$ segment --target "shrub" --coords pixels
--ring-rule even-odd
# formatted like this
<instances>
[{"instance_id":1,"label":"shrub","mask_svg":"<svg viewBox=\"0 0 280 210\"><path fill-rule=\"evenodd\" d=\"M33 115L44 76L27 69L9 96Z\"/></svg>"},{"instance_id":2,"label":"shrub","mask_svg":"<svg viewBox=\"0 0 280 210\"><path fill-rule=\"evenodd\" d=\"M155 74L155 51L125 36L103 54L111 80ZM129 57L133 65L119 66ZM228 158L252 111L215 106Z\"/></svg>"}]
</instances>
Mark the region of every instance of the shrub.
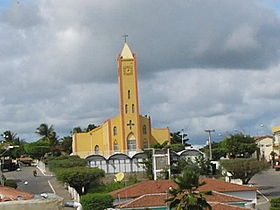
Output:
<instances>
[{"instance_id":1,"label":"shrub","mask_svg":"<svg viewBox=\"0 0 280 210\"><path fill-rule=\"evenodd\" d=\"M88 193L90 194L83 195L81 198L81 203L83 207L84 210L103 210L112 207L113 205L114 198L111 195L103 193Z\"/></svg>"},{"instance_id":2,"label":"shrub","mask_svg":"<svg viewBox=\"0 0 280 210\"><path fill-rule=\"evenodd\" d=\"M105 172L101 169L96 168L76 167L72 168L66 168L58 170L56 170L56 175L58 180L68 184L72 187L76 189L76 191L80 194L86 194L90 186L90 184L98 184L100 178L105 176ZM82 190L84 187L84 191Z\"/></svg>"},{"instance_id":3,"label":"shrub","mask_svg":"<svg viewBox=\"0 0 280 210\"><path fill-rule=\"evenodd\" d=\"M48 166L50 170L55 172L58 169L64 168L81 167L86 166L86 160L79 158L81 157L75 156L61 156L57 157L53 157L48 159Z\"/></svg>"},{"instance_id":4,"label":"shrub","mask_svg":"<svg viewBox=\"0 0 280 210\"><path fill-rule=\"evenodd\" d=\"M4 181L4 185L10 187L17 189L15 188L17 188L17 184L16 180L8 179Z\"/></svg>"},{"instance_id":5,"label":"shrub","mask_svg":"<svg viewBox=\"0 0 280 210\"><path fill-rule=\"evenodd\" d=\"M270 201L271 205L271 206L270 210L280 210L280 198L277 198L273 199Z\"/></svg>"}]
</instances>

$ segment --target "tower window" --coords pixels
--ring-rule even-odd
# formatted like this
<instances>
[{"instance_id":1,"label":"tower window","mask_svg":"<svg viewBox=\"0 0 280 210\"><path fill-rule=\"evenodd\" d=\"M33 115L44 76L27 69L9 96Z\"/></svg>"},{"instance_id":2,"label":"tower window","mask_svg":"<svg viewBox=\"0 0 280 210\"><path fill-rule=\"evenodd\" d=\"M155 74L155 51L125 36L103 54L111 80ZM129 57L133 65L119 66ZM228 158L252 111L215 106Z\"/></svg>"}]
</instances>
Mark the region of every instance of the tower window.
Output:
<instances>
[{"instance_id":1,"label":"tower window","mask_svg":"<svg viewBox=\"0 0 280 210\"><path fill-rule=\"evenodd\" d=\"M132 98L131 97L131 93L129 89L128 91L128 99Z\"/></svg>"},{"instance_id":2,"label":"tower window","mask_svg":"<svg viewBox=\"0 0 280 210\"><path fill-rule=\"evenodd\" d=\"M118 127L114 126L113 131L113 135L116 136L117 134L117 128Z\"/></svg>"},{"instance_id":3,"label":"tower window","mask_svg":"<svg viewBox=\"0 0 280 210\"><path fill-rule=\"evenodd\" d=\"M95 147L95 154L99 154L99 146L97 144Z\"/></svg>"},{"instance_id":4,"label":"tower window","mask_svg":"<svg viewBox=\"0 0 280 210\"><path fill-rule=\"evenodd\" d=\"M114 151L117 152L119 151L119 146L116 140L114 142Z\"/></svg>"},{"instance_id":5,"label":"tower window","mask_svg":"<svg viewBox=\"0 0 280 210\"><path fill-rule=\"evenodd\" d=\"M147 128L145 124L143 127L143 134L147 134Z\"/></svg>"},{"instance_id":6,"label":"tower window","mask_svg":"<svg viewBox=\"0 0 280 210\"><path fill-rule=\"evenodd\" d=\"M148 148L149 147L148 142L147 140L144 140L143 145L144 149Z\"/></svg>"},{"instance_id":7,"label":"tower window","mask_svg":"<svg viewBox=\"0 0 280 210\"><path fill-rule=\"evenodd\" d=\"M128 113L128 105L126 103L125 108L125 113Z\"/></svg>"},{"instance_id":8,"label":"tower window","mask_svg":"<svg viewBox=\"0 0 280 210\"><path fill-rule=\"evenodd\" d=\"M133 103L132 106L132 113L134 113L135 107Z\"/></svg>"}]
</instances>

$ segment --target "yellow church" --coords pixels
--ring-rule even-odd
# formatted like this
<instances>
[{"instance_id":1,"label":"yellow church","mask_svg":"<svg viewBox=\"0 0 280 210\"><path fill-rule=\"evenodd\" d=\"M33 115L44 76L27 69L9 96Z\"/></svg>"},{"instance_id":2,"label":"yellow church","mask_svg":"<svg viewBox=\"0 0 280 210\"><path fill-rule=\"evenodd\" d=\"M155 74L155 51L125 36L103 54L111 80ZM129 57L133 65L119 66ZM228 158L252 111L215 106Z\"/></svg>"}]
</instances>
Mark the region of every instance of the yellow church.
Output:
<instances>
[{"instance_id":1,"label":"yellow church","mask_svg":"<svg viewBox=\"0 0 280 210\"><path fill-rule=\"evenodd\" d=\"M140 115L138 88L138 74L137 59L136 55L132 52L127 43L125 43L121 53L118 57L118 73L120 102L120 115L112 119L107 120L100 126L86 133L75 133L73 136L73 142L72 146L73 150L73 154L85 158L93 154L97 154L108 157L116 153L123 153L130 156L143 151L143 149L149 148L153 143L162 143L166 141L170 141L170 131L168 128L162 129L156 129L151 127L151 118L149 117Z\"/></svg>"}]
</instances>

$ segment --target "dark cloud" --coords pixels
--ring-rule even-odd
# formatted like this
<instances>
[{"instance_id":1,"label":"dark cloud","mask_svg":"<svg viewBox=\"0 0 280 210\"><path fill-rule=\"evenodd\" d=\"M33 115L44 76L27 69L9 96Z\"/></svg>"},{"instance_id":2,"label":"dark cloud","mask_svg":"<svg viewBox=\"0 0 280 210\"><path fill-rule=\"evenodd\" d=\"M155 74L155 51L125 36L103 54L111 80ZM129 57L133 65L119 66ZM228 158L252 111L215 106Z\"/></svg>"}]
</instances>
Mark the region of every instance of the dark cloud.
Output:
<instances>
[{"instance_id":1,"label":"dark cloud","mask_svg":"<svg viewBox=\"0 0 280 210\"><path fill-rule=\"evenodd\" d=\"M141 112L152 116L155 127L169 127L173 130L185 129L198 141L193 143L204 143L204 128L213 128L222 132L231 131L236 128L253 133L261 122L268 128L279 123L279 112L277 106L280 100L278 80L279 72L279 41L280 29L277 11L263 6L261 1L254 0L250 1L237 0L177 1L170 2L158 1L118 1L110 2L86 0L81 1L71 0L40 0L38 1L28 1L13 5L0 13L0 119L1 123L0 132L8 129L13 130L27 139L36 139L35 129L43 122L54 125L60 135L68 135L72 128L79 125L83 127L90 123L100 124L107 119L118 116L117 56L121 51L123 43L122 34L129 33L128 42L132 49L138 55L140 80Z\"/></svg>"}]
</instances>

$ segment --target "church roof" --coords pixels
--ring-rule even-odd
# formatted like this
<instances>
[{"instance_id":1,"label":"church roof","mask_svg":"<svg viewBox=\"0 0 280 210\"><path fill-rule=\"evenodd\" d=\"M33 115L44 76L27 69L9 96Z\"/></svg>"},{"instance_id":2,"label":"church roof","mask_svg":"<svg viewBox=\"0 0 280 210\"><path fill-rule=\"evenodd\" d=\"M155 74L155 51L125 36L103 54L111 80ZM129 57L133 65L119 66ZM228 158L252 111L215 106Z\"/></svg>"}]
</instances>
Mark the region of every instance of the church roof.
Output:
<instances>
[{"instance_id":1,"label":"church roof","mask_svg":"<svg viewBox=\"0 0 280 210\"><path fill-rule=\"evenodd\" d=\"M128 43L125 43L121 53L122 58L125 59L133 59L133 55L128 45L126 44Z\"/></svg>"}]
</instances>

